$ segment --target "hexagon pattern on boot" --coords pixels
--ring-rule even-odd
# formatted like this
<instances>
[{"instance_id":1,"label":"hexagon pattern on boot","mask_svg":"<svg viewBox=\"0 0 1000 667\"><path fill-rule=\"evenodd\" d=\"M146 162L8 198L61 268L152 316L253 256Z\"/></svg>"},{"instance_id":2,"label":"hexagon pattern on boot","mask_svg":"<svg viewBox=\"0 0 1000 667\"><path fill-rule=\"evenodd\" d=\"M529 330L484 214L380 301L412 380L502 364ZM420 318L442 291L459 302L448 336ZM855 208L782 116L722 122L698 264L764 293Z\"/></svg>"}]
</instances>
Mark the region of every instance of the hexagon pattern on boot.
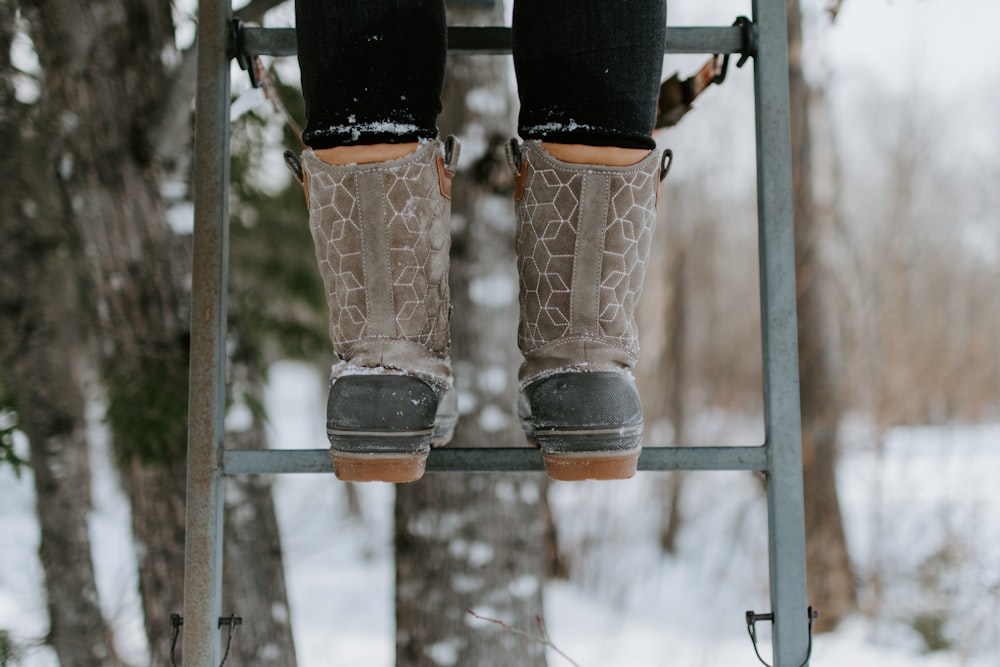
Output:
<instances>
[{"instance_id":1,"label":"hexagon pattern on boot","mask_svg":"<svg viewBox=\"0 0 1000 667\"><path fill-rule=\"evenodd\" d=\"M656 215L655 206L659 167L656 154L631 167L599 167L559 162L533 142L526 142L524 152L526 167L523 195L517 205L518 221L517 249L520 278L521 314L518 343L531 364L532 356L543 356L548 348L579 343L581 350L602 347L613 349L600 357L609 357L617 367L632 367L638 352L638 333L634 316L646 269ZM559 353L562 363L571 357L565 350Z\"/></svg>"},{"instance_id":2,"label":"hexagon pattern on boot","mask_svg":"<svg viewBox=\"0 0 1000 667\"><path fill-rule=\"evenodd\" d=\"M404 356L425 354L438 360L447 358L449 347L449 317L448 256L450 245L450 201L442 194L438 161L440 142L431 142L407 157L376 165L328 166L308 151L302 158L308 180L311 228L330 313L330 336L339 357L348 361L364 350L380 344L381 349L403 350ZM409 369L404 360L398 364L404 371ZM393 340L395 347L381 344Z\"/></svg>"}]
</instances>

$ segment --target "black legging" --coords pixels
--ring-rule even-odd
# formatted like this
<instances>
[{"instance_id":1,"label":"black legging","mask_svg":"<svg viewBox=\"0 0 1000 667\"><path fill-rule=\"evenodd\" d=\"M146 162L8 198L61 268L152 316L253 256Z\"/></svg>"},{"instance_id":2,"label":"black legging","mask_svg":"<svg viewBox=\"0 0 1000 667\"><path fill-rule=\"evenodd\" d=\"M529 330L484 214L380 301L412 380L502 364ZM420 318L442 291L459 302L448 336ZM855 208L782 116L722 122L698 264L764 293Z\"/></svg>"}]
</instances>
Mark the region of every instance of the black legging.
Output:
<instances>
[{"instance_id":1,"label":"black legging","mask_svg":"<svg viewBox=\"0 0 1000 667\"><path fill-rule=\"evenodd\" d=\"M652 136L663 56L666 25L666 0L515 0L513 18L513 55L520 101L518 132L522 138L555 142L651 149L655 146ZM402 143L437 137L446 54L446 20L443 0L296 0L298 50L307 120L303 141L312 148L379 143Z\"/></svg>"}]
</instances>

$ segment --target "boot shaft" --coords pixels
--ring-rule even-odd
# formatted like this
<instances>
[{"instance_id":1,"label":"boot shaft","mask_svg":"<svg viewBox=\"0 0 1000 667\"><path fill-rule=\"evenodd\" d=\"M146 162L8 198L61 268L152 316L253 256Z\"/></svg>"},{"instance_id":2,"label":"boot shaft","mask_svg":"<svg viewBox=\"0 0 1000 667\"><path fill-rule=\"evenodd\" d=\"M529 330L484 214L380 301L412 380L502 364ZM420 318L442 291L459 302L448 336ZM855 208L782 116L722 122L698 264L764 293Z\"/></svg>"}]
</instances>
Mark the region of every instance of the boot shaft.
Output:
<instances>
[{"instance_id":1,"label":"boot shaft","mask_svg":"<svg viewBox=\"0 0 1000 667\"><path fill-rule=\"evenodd\" d=\"M380 366L436 376L448 374L450 298L448 282L448 258L450 246L450 184L458 154L457 142L450 138L447 142L435 141L420 146L414 153L396 160L372 164L329 165L308 150L303 153L302 163L317 260L327 295L330 317L329 332L335 351L342 361L355 366Z\"/></svg>"},{"instance_id":2,"label":"boot shaft","mask_svg":"<svg viewBox=\"0 0 1000 667\"><path fill-rule=\"evenodd\" d=\"M517 341L526 359L519 374L522 382L559 370L622 370L634 366L638 353L638 333L634 314L642 288L656 216L656 200L661 167L657 151L636 165L618 167L563 163L549 154L535 141L524 142L519 159L515 198L517 223L516 247L520 284L521 316Z\"/></svg>"}]
</instances>

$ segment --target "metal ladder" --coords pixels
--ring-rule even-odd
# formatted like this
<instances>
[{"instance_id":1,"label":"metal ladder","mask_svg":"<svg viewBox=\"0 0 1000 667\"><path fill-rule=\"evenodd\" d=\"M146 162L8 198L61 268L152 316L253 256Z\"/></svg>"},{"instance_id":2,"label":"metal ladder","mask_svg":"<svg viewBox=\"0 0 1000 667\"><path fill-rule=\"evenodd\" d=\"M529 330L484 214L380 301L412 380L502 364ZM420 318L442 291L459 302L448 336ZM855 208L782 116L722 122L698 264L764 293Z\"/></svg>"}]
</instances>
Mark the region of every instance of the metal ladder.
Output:
<instances>
[{"instance_id":1,"label":"metal ladder","mask_svg":"<svg viewBox=\"0 0 1000 667\"><path fill-rule=\"evenodd\" d=\"M754 59L759 247L765 443L758 447L647 447L639 460L639 470L746 470L766 473L771 612L760 614L747 611L747 624L756 649L756 622L771 621L774 667L798 667L809 663L813 611L807 605L793 229L786 9L784 0L752 0L752 21L729 27L670 27L664 52L683 54L737 54ZM183 655L187 667L215 667L220 663L220 626L237 619L221 619L223 492L225 475L332 472L327 450L235 450L224 447L227 324L230 59L257 55L290 56L296 54L295 30L254 28L234 22L230 0L200 0L198 18L197 105L195 123L195 219L193 237L193 271L183 626ZM427 472L543 471L539 451L526 448L475 449L447 448L431 451ZM510 28L449 27L449 52L510 54Z\"/></svg>"}]
</instances>

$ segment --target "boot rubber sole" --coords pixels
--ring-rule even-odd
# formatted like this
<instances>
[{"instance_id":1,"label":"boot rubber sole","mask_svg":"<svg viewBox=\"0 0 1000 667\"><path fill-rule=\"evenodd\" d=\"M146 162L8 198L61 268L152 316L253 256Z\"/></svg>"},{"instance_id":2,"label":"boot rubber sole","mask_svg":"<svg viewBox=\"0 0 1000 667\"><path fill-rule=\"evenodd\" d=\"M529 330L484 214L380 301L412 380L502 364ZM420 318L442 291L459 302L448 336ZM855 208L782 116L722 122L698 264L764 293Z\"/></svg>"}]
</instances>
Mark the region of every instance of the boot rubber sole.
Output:
<instances>
[{"instance_id":1,"label":"boot rubber sole","mask_svg":"<svg viewBox=\"0 0 1000 667\"><path fill-rule=\"evenodd\" d=\"M366 375L348 375L337 378L331 385L327 417L327 434L336 477L342 481L403 483L417 481L424 473L426 460L432 444L450 436L446 428L450 422L445 414L440 421L436 417L442 406L440 392L426 382L414 376L378 373Z\"/></svg>"},{"instance_id":2,"label":"boot rubber sole","mask_svg":"<svg viewBox=\"0 0 1000 667\"><path fill-rule=\"evenodd\" d=\"M635 475L642 446L643 423L640 400L632 379L620 373L602 372L569 372L546 377L524 388L519 399L519 415L528 441L540 447L547 474L551 479L561 481L629 479Z\"/></svg>"},{"instance_id":3,"label":"boot rubber sole","mask_svg":"<svg viewBox=\"0 0 1000 667\"><path fill-rule=\"evenodd\" d=\"M331 449L330 453L333 463L335 475L339 480L349 482L372 482L407 483L419 480L424 474L428 455L427 451L410 454L398 453L356 453L344 452Z\"/></svg>"},{"instance_id":4,"label":"boot rubber sole","mask_svg":"<svg viewBox=\"0 0 1000 667\"><path fill-rule=\"evenodd\" d=\"M620 480L632 478L637 471L637 464L642 448L633 451L608 453L598 452L567 453L561 454L542 454L547 475L555 481Z\"/></svg>"},{"instance_id":5,"label":"boot rubber sole","mask_svg":"<svg viewBox=\"0 0 1000 667\"><path fill-rule=\"evenodd\" d=\"M548 477L557 481L608 480L630 479L637 473L637 462L642 450L641 441L641 427L630 429L553 430L536 433L530 440L540 448Z\"/></svg>"},{"instance_id":6,"label":"boot rubber sole","mask_svg":"<svg viewBox=\"0 0 1000 667\"><path fill-rule=\"evenodd\" d=\"M416 481L423 475L433 433L433 429L409 431L347 431L328 429L328 436L331 443L330 453L336 477L342 481L404 483Z\"/></svg>"}]
</instances>

